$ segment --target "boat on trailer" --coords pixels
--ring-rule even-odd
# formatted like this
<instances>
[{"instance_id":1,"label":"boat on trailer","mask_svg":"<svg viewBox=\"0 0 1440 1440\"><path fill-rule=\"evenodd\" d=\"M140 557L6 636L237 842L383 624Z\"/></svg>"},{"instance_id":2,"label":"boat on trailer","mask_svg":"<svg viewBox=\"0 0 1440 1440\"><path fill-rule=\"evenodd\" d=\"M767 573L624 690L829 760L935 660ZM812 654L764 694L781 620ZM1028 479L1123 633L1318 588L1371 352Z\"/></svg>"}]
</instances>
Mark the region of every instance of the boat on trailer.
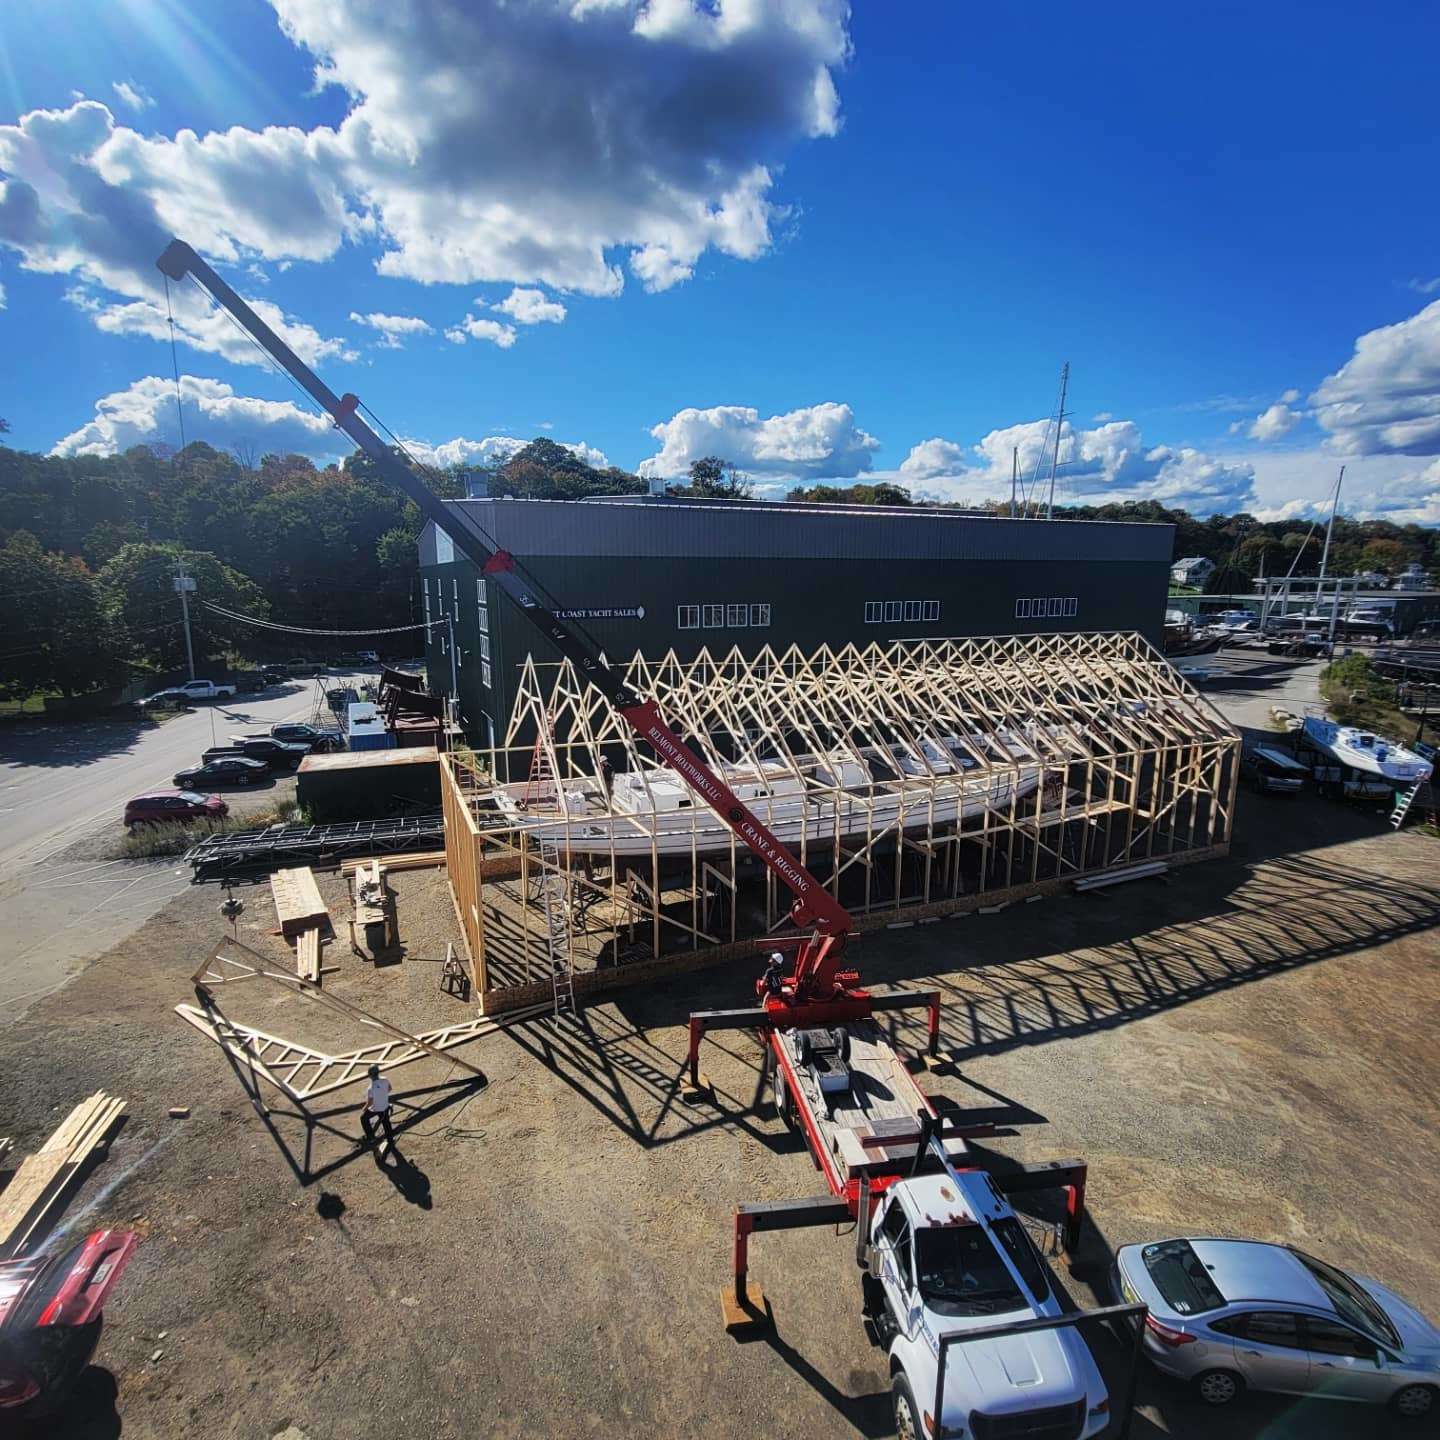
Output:
<instances>
[{"instance_id":1,"label":"boat on trailer","mask_svg":"<svg viewBox=\"0 0 1440 1440\"><path fill-rule=\"evenodd\" d=\"M1434 768L1429 760L1404 746L1385 740L1372 732L1317 716L1306 716L1302 732L1302 743L1317 754L1316 778L1323 783L1340 786L1345 795L1353 797L1381 796L1398 787L1409 787L1430 777Z\"/></svg>"},{"instance_id":2,"label":"boat on trailer","mask_svg":"<svg viewBox=\"0 0 1440 1440\"><path fill-rule=\"evenodd\" d=\"M786 847L798 848L802 842L875 835L898 825L904 830L944 827L991 809L1007 808L1037 790L1048 772L1058 775L1063 766L1043 763L1032 745L1005 731L995 737L1006 754L981 737L921 737L917 747L897 746L798 758L793 766L778 760L716 766L716 773ZM733 832L674 774L662 769L614 774L607 793L601 781L587 778L502 785L493 792L494 807L507 824L573 853L648 856L653 845L660 855L728 852Z\"/></svg>"}]
</instances>

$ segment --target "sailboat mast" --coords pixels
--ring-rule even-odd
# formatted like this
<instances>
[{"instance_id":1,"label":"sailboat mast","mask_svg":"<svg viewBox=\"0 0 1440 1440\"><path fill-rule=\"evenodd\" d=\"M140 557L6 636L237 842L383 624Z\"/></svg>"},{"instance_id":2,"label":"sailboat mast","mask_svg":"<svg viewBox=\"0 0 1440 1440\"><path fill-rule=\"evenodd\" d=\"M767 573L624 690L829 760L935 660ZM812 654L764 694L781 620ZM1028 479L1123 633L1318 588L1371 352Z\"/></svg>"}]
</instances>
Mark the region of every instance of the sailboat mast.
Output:
<instances>
[{"instance_id":1,"label":"sailboat mast","mask_svg":"<svg viewBox=\"0 0 1440 1440\"><path fill-rule=\"evenodd\" d=\"M1049 492L1047 508L1047 519L1053 519L1054 494L1059 451L1065 415L1065 405L1068 387L1069 362L1063 364L1061 380L1059 405L1056 422L1056 432L1049 481Z\"/></svg>"},{"instance_id":2,"label":"sailboat mast","mask_svg":"<svg viewBox=\"0 0 1440 1440\"><path fill-rule=\"evenodd\" d=\"M1328 559L1340 492L1346 466L1342 464L1336 482L1320 565L1316 594L1317 606L1320 602L1324 584ZM1329 633L1329 639L1333 647L1337 625L1341 586L1337 580L1332 600Z\"/></svg>"}]
</instances>

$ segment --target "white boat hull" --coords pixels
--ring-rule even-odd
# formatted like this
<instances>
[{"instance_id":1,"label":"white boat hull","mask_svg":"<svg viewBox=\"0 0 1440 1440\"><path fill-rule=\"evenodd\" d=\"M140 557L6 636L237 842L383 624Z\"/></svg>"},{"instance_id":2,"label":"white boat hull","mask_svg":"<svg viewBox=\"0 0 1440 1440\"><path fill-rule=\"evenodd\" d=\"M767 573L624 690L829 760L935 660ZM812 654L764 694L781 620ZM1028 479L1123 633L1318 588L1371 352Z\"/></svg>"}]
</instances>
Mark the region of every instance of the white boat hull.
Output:
<instances>
[{"instance_id":1,"label":"white boat hull","mask_svg":"<svg viewBox=\"0 0 1440 1440\"><path fill-rule=\"evenodd\" d=\"M799 850L803 838L807 844L860 839L900 826L905 831L941 828L993 809L1001 809L1033 792L1041 782L1041 766L1022 766L1015 774L965 778L873 794L758 797L747 801L752 812L788 849ZM732 832L707 808L652 813L605 815L575 814L570 817L525 814L516 794L501 790L495 799L515 828L572 853L648 857L653 849L662 856L706 855L730 851Z\"/></svg>"}]
</instances>

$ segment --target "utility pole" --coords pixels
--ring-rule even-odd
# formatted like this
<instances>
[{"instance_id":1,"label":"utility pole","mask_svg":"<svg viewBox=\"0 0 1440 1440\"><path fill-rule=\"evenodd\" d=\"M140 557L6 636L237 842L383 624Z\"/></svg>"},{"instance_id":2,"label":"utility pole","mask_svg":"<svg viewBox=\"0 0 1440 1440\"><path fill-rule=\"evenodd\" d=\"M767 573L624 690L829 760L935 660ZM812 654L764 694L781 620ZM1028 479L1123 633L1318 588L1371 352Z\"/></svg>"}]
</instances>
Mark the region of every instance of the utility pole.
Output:
<instances>
[{"instance_id":1,"label":"utility pole","mask_svg":"<svg viewBox=\"0 0 1440 1440\"><path fill-rule=\"evenodd\" d=\"M1326 575L1327 564L1342 482L1346 467L1342 463L1336 482L1320 565L1317 583L1317 604L1320 603ZM1340 586L1337 581L1332 599L1331 616L1328 638L1332 646L1337 626Z\"/></svg>"},{"instance_id":2,"label":"utility pole","mask_svg":"<svg viewBox=\"0 0 1440 1440\"><path fill-rule=\"evenodd\" d=\"M194 579L187 574L183 560L177 560L177 570L173 585L180 597L187 656L188 678L193 681L196 677L188 600L188 593L196 588Z\"/></svg>"},{"instance_id":3,"label":"utility pole","mask_svg":"<svg viewBox=\"0 0 1440 1440\"><path fill-rule=\"evenodd\" d=\"M1058 457L1065 415L1065 405L1068 388L1069 364L1067 360L1062 369L1059 406L1056 423L1056 434L1049 480L1049 495L1047 509L1047 519L1053 520L1053 507Z\"/></svg>"}]
</instances>

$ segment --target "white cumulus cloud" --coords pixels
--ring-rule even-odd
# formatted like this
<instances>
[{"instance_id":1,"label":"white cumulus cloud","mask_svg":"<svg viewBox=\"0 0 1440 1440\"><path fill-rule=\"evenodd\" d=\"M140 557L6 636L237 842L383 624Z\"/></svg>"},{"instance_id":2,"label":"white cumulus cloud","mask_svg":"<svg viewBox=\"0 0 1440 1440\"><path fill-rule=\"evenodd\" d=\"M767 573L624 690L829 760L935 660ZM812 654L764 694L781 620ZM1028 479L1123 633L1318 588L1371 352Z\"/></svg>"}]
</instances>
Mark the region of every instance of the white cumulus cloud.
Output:
<instances>
[{"instance_id":1,"label":"white cumulus cloud","mask_svg":"<svg viewBox=\"0 0 1440 1440\"><path fill-rule=\"evenodd\" d=\"M464 344L469 339L488 341L503 349L513 347L518 333L513 326L483 318L479 318L467 313L463 321L445 330L445 338L455 344Z\"/></svg>"},{"instance_id":2,"label":"white cumulus cloud","mask_svg":"<svg viewBox=\"0 0 1440 1440\"><path fill-rule=\"evenodd\" d=\"M112 83L112 89L119 100L137 114L154 107L156 102L141 86L129 81L122 80Z\"/></svg>"},{"instance_id":3,"label":"white cumulus cloud","mask_svg":"<svg viewBox=\"0 0 1440 1440\"><path fill-rule=\"evenodd\" d=\"M1249 437L1262 442L1277 440L1288 434L1302 418L1285 403L1277 403L1271 405L1253 420L1245 431Z\"/></svg>"},{"instance_id":4,"label":"white cumulus cloud","mask_svg":"<svg viewBox=\"0 0 1440 1440\"><path fill-rule=\"evenodd\" d=\"M796 143L837 133L841 119L834 77L850 56L846 0L532 0L271 0L283 33L313 59L316 86L342 92L346 111L337 124L146 135L117 122L108 106L81 98L64 110L33 110L0 129L0 243L20 253L23 266L99 291L97 319L133 302L154 302L161 292L153 261L172 233L181 235L214 262L324 261L347 243L368 246L381 273L427 283L498 283L615 295L627 266L646 288L658 291L687 278L706 250L746 260L762 255L787 207L773 196L781 162ZM533 320L557 320L558 302L512 298ZM133 82L119 81L116 100L133 110L147 99ZM193 344L198 330L186 313L178 337Z\"/></svg>"},{"instance_id":5,"label":"white cumulus cloud","mask_svg":"<svg viewBox=\"0 0 1440 1440\"><path fill-rule=\"evenodd\" d=\"M301 453L326 459L347 452L350 446L328 420L286 401L273 401L237 395L231 386L211 379L182 374L179 381L186 442L202 440L218 449L251 448L257 453ZM57 441L50 453L61 456L117 454L134 445L161 442L177 446L179 438L174 380L150 375L96 401L94 419Z\"/></svg>"},{"instance_id":6,"label":"white cumulus cloud","mask_svg":"<svg viewBox=\"0 0 1440 1440\"><path fill-rule=\"evenodd\" d=\"M352 311L349 318L352 322L379 331L381 338L377 343L383 348L397 349L402 347L406 337L417 335L433 333L433 327L420 317L388 314L380 312L362 314Z\"/></svg>"},{"instance_id":7,"label":"white cumulus cloud","mask_svg":"<svg viewBox=\"0 0 1440 1440\"><path fill-rule=\"evenodd\" d=\"M504 300L491 306L491 310L508 315L519 324L560 323L566 318L567 310L563 304L547 299L543 292L537 289L516 287Z\"/></svg>"},{"instance_id":8,"label":"white cumulus cloud","mask_svg":"<svg viewBox=\"0 0 1440 1440\"><path fill-rule=\"evenodd\" d=\"M1061 429L1056 470L1056 504L1116 503L1149 499L1202 513L1246 508L1253 500L1253 469L1249 463L1213 456L1193 448L1148 444L1134 421L1112 420L1089 429L1075 429L1067 420ZM914 445L894 477L927 498L971 503L1010 497L1013 458L1017 455L1021 497L1036 505L1048 497L1051 460L1055 450L1055 429L1052 421L1039 420L992 430L971 447L937 437Z\"/></svg>"},{"instance_id":9,"label":"white cumulus cloud","mask_svg":"<svg viewBox=\"0 0 1440 1440\"><path fill-rule=\"evenodd\" d=\"M507 460L524 448L528 442L513 436L491 436L476 440L459 437L439 444L407 439L404 446L423 463L441 468L457 465L483 466ZM584 442L556 442L587 464L600 469L608 468L610 462L604 452Z\"/></svg>"},{"instance_id":10,"label":"white cumulus cloud","mask_svg":"<svg viewBox=\"0 0 1440 1440\"><path fill-rule=\"evenodd\" d=\"M641 463L640 474L668 477L684 476L694 460L714 455L758 476L806 478L849 478L868 470L880 441L857 426L849 404L823 403L762 419L753 407L731 406L681 410L669 420L654 426L649 433L662 444L660 452Z\"/></svg>"},{"instance_id":11,"label":"white cumulus cloud","mask_svg":"<svg viewBox=\"0 0 1440 1440\"><path fill-rule=\"evenodd\" d=\"M1330 433L1331 447L1345 455L1397 454L1420 457L1440 454L1440 303L1439 299L1406 320L1368 332L1357 339L1353 356L1335 373L1323 380L1311 397L1317 421Z\"/></svg>"}]
</instances>

